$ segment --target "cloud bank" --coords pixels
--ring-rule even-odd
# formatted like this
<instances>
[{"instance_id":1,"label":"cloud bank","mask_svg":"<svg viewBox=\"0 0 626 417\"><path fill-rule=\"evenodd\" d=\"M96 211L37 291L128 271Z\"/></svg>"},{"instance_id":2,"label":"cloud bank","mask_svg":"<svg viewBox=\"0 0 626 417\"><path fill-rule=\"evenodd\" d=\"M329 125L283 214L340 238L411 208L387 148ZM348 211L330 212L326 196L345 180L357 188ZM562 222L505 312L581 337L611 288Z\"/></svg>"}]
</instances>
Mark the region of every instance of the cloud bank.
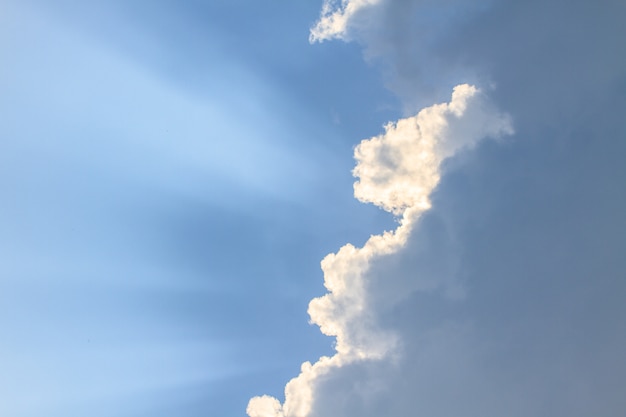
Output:
<instances>
[{"instance_id":1,"label":"cloud bank","mask_svg":"<svg viewBox=\"0 0 626 417\"><path fill-rule=\"evenodd\" d=\"M312 415L318 396L316 390L320 381L346 366L364 361L373 361L392 357L400 341L398 336L380 325L378 313L392 308L397 298L388 297L389 305L379 304L373 309L371 287L367 280L367 272L380 258L396 252L404 246L420 216L430 208L430 195L440 181L442 161L463 149L472 147L480 140L487 137L493 138L512 133L511 121L508 116L494 110L485 96L476 87L465 84L455 87L450 102L425 108L415 115L386 125L383 134L361 142L355 149L356 166L353 173L359 179L354 186L355 196L362 202L374 204L398 216L400 225L396 230L373 236L359 249L348 243L336 253L328 255L321 263L324 274L324 283L329 293L310 302L309 309L311 322L317 324L324 334L336 338L336 355L323 358L313 364L307 362L302 365L301 374L288 383L285 390L285 402L281 405L277 399L266 396L252 398L246 411L250 417L303 417Z\"/></svg>"},{"instance_id":2,"label":"cloud bank","mask_svg":"<svg viewBox=\"0 0 626 417\"><path fill-rule=\"evenodd\" d=\"M626 406L622 392L626 382L626 310L624 306L626 229L623 214L626 210L626 147L623 115L626 110L626 55L617 53L626 34L624 2L546 1L382 1L326 2L320 20L311 31L311 42L333 39L356 40L364 47L366 58L380 58L389 86L409 109L461 81L497 86L488 99L471 85L458 86L449 103L428 107L414 116L386 125L384 134L362 142L355 150L355 197L397 215L399 228L371 238L361 249L348 245L322 262L328 294L310 303L311 321L337 340L336 355L303 365L301 374L286 385L284 404L268 396L251 399L247 412L251 417L359 417L420 415L438 417L618 415ZM510 120L495 108L505 108L515 116L515 140L500 146L479 139L512 133ZM442 177L446 163L455 168Z\"/></svg>"}]
</instances>

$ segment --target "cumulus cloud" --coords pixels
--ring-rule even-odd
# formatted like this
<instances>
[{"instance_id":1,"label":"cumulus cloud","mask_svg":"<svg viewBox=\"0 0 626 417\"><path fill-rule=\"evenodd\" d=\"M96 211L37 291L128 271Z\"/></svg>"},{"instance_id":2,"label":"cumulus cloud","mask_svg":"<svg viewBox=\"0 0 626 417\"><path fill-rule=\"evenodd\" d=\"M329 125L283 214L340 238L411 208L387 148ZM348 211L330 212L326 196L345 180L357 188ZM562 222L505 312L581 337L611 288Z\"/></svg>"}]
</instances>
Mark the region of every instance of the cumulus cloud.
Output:
<instances>
[{"instance_id":1,"label":"cumulus cloud","mask_svg":"<svg viewBox=\"0 0 626 417\"><path fill-rule=\"evenodd\" d=\"M454 90L450 103L436 105L423 110L416 115L385 126L386 134L362 142L356 149L355 156L358 163L353 174L360 179L354 185L356 198L363 202L370 202L398 216L411 207L427 209L429 205L428 196L439 180L439 165L441 160L454 154L461 148L473 146L478 140L486 136L497 137L503 132L510 133L510 120L498 114L481 95L476 96L477 90L475 86L459 85Z\"/></svg>"},{"instance_id":2,"label":"cumulus cloud","mask_svg":"<svg viewBox=\"0 0 626 417\"><path fill-rule=\"evenodd\" d=\"M310 302L309 309L311 322L317 324L324 334L336 338L336 354L331 357L323 357L315 363L303 363L300 375L290 381L285 388L285 402L281 405L276 399L266 396L252 398L247 409L249 417L304 417L312 415L317 406L316 393L322 380L332 377L336 371L356 363L380 360L393 354L398 343L398 335L380 325L377 310L369 303L373 296L366 276L371 267L383 257L395 253L405 245L418 219L430 206L430 195L440 181L442 161L463 149L471 147L484 137L496 137L512 133L510 118L489 106L486 96L473 86L465 84L455 86L450 103L438 104L424 109L415 115L386 125L383 134L361 142L355 149L356 166L353 173L359 179L354 185L355 195L360 201L374 204L398 216L400 224L396 230L372 236L361 249L348 243L336 253L329 255L321 262L327 294ZM385 311L393 306L385 305Z\"/></svg>"},{"instance_id":3,"label":"cumulus cloud","mask_svg":"<svg viewBox=\"0 0 626 417\"><path fill-rule=\"evenodd\" d=\"M626 309L623 305L626 235L623 213L626 209L624 150L623 126L625 59L617 51L625 29L619 23L626 15L623 2L485 0L481 1L346 1L325 3L321 18L311 31L311 42L336 38L361 42L367 58L381 58L390 85L409 107L450 84L450 79L479 80L485 85L495 82L499 90L490 96L515 115L517 139L510 147L482 146L477 153L463 152L483 139L512 133L511 122L477 89L469 85L456 86L451 102L433 106L386 126L383 134L361 142L355 150L355 197L395 214L399 224L396 230L371 237L361 249L348 244L322 261L327 295L312 301L308 313L324 334L336 337L336 354L304 365L300 374L286 385L284 403L267 396L251 399L247 413L252 417L351 417L423 415L433 417L617 415L626 405L621 391L626 381L626 362L624 358ZM458 173L442 179L442 164L447 158L469 154L475 159Z\"/></svg>"}]
</instances>

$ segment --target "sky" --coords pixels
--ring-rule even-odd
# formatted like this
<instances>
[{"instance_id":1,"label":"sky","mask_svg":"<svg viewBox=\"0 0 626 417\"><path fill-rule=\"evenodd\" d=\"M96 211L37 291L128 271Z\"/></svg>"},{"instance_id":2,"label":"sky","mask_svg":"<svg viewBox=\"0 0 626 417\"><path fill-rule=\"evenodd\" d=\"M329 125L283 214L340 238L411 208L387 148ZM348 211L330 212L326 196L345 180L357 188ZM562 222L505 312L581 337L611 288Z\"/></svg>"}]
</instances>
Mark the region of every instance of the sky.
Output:
<instances>
[{"instance_id":1,"label":"sky","mask_svg":"<svg viewBox=\"0 0 626 417\"><path fill-rule=\"evenodd\" d=\"M626 364L626 99L626 3L620 0L440 0L154 1L0 0L0 416L356 417L383 416L465 417L614 416L625 410Z\"/></svg>"}]
</instances>

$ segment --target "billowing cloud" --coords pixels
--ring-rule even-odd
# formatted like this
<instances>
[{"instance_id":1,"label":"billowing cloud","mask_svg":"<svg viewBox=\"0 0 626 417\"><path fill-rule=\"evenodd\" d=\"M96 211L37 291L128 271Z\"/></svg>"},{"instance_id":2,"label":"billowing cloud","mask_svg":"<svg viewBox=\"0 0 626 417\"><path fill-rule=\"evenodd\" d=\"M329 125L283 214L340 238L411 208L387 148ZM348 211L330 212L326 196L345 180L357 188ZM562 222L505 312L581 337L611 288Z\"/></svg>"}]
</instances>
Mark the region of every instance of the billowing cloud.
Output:
<instances>
[{"instance_id":1,"label":"billowing cloud","mask_svg":"<svg viewBox=\"0 0 626 417\"><path fill-rule=\"evenodd\" d=\"M329 39L357 40L364 47L366 58L380 59L389 86L409 109L462 80L497 86L492 105L478 89L468 85L456 86L451 102L433 106L386 126L383 134L362 142L355 150L355 197L366 203L372 203L398 216L398 229L371 237L361 249L348 244L321 262L328 294L310 302L310 318L325 334L336 338L336 354L302 366L302 372L286 386L284 404L268 396L251 399L248 409L250 417L358 417L422 415L432 417L617 415L626 406L621 391L626 381L626 363L624 359L626 310L623 304L626 236L626 188L622 187L626 177L624 128L626 59L615 52L626 31L619 23L626 15L623 2L485 0L481 1L381 1L326 2L319 23L311 30L311 42ZM516 139L505 146L477 145L481 138L512 134L511 121L495 107L511 110L516 120ZM446 160L457 169L442 177L442 164Z\"/></svg>"},{"instance_id":2,"label":"billowing cloud","mask_svg":"<svg viewBox=\"0 0 626 417\"><path fill-rule=\"evenodd\" d=\"M438 104L424 109L415 115L386 125L383 134L361 142L355 149L356 166L353 173L360 180L355 183L355 196L361 201L375 204L399 217L399 227L395 230L372 236L361 249L348 243L336 253L328 255L321 263L328 294L311 301L309 308L311 322L317 324L324 334L336 338L336 355L323 358L313 364L307 362L302 365L301 374L288 383L285 390L285 401L282 407L276 399L267 396L252 398L247 409L249 417L308 417L316 407L317 391L322 380L331 376L338 370L356 363L379 360L393 355L400 340L396 334L380 325L379 312L389 310L393 305L377 304L376 309L372 304L375 295L367 278L369 269L382 258L396 252L405 245L418 219L430 206L430 195L439 182L442 161L463 149L473 147L480 139L513 133L509 117L494 110L484 95L476 87L464 84L455 87L450 103ZM388 297L392 304L396 298Z\"/></svg>"}]
</instances>

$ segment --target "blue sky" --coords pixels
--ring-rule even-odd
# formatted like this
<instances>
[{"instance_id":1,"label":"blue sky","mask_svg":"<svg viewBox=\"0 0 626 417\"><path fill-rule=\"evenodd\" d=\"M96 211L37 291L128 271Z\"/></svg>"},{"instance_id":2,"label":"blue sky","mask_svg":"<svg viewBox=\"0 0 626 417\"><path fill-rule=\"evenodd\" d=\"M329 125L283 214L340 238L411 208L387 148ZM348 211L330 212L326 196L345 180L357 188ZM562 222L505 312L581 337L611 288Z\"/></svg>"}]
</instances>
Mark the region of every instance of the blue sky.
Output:
<instances>
[{"instance_id":1,"label":"blue sky","mask_svg":"<svg viewBox=\"0 0 626 417\"><path fill-rule=\"evenodd\" d=\"M2 305L2 415L169 415L180 408L188 415L243 415L249 397L266 388L271 375L274 395L279 395L285 379L298 369L303 356L312 358L330 350L331 341L307 324L306 306L310 298L323 292L318 260L332 247L338 247L347 236L359 241L392 221L375 209L358 204L351 196L351 144L345 133L349 119L354 117L312 86L297 80L321 69L306 66L316 51L307 45L307 24L282 44L242 46L254 39L254 33L229 28L224 16L236 19L242 5L197 5L197 10L168 3L130 6L108 2L90 3L3 2L2 18L2 164L1 267ZM366 94L380 98L362 107L372 113L394 98L377 83L378 74L361 65L358 48L345 48L358 66L360 80L373 86ZM303 52L277 63L276 56L296 47ZM277 28L274 38L284 38Z\"/></svg>"},{"instance_id":2,"label":"blue sky","mask_svg":"<svg viewBox=\"0 0 626 417\"><path fill-rule=\"evenodd\" d=\"M626 128L626 55L623 50L625 6L620 1L435 1L351 0L342 3L221 1L157 2L0 1L0 414L10 416L245 416L257 417L356 416L564 416L615 415L625 408L626 288Z\"/></svg>"}]
</instances>

